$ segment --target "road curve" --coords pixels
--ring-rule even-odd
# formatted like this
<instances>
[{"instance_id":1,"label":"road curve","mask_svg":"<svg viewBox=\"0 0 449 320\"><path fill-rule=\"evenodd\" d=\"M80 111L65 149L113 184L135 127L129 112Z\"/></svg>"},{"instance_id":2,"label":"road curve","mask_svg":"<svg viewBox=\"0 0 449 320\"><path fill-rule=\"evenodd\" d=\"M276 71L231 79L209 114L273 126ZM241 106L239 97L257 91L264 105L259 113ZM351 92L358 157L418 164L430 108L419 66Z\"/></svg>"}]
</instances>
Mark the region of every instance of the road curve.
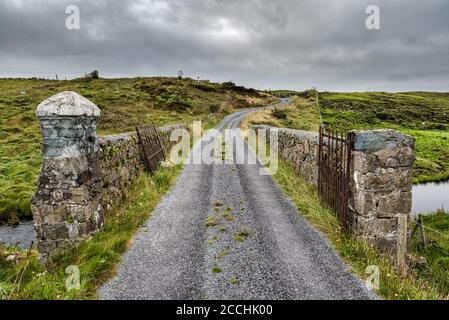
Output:
<instances>
[{"instance_id":1,"label":"road curve","mask_svg":"<svg viewBox=\"0 0 449 320\"><path fill-rule=\"evenodd\" d=\"M99 298L104 299L184 299L188 300L205 299L270 299L374 299L378 298L361 281L349 273L346 266L336 254L324 236L313 228L300 214L294 205L282 192L270 176L259 174L261 164L186 164L174 187L156 208L153 215L138 232L129 251L125 254L115 277L99 289ZM241 122L252 109L237 112L227 116L216 129L237 128ZM208 136L194 146L193 151L202 151L208 144ZM243 151L249 158L252 153L245 144L240 148L234 148L234 156ZM280 103L271 107L288 104L289 100L284 98Z\"/></svg>"}]
</instances>

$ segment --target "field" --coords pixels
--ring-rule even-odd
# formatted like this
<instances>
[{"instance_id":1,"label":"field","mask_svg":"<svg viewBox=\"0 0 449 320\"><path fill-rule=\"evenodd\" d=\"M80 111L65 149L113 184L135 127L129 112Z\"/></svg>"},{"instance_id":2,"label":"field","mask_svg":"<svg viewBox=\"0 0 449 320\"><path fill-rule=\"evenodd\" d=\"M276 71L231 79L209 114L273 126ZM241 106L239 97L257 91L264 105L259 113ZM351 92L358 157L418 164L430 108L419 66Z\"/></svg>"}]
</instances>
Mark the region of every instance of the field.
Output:
<instances>
[{"instance_id":1,"label":"field","mask_svg":"<svg viewBox=\"0 0 449 320\"><path fill-rule=\"evenodd\" d=\"M319 104L321 108L324 124L332 128L343 130L358 129L391 128L413 136L416 140L416 149L417 159L414 178L415 183L447 180L449 176L449 93L410 92L412 93L319 93Z\"/></svg>"},{"instance_id":2,"label":"field","mask_svg":"<svg viewBox=\"0 0 449 320\"><path fill-rule=\"evenodd\" d=\"M42 160L41 149L41 136L38 122L34 114L37 105L52 95L65 90L76 91L99 106L102 112L98 126L99 134L108 134L135 130L135 126L153 122L158 126L202 120L205 127L211 127L227 114L235 109L261 105L273 101L272 97L258 91L237 86L230 82L218 84L187 79L161 78L136 78L132 79L99 79L93 80L79 79L67 81L55 81L32 79L0 79L0 221L14 223L20 218L30 217L30 199L34 191Z\"/></svg>"}]
</instances>

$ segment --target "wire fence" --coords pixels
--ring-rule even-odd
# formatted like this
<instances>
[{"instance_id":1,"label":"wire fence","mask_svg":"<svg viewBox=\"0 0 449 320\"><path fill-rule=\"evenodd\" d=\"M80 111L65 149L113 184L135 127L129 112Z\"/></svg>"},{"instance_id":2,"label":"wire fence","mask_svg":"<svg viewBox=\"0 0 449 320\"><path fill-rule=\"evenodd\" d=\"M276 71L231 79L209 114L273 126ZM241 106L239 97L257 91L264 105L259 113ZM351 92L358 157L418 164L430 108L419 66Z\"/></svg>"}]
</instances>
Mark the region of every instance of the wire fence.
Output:
<instances>
[{"instance_id":1,"label":"wire fence","mask_svg":"<svg viewBox=\"0 0 449 320\"><path fill-rule=\"evenodd\" d=\"M417 220L411 220L412 231L411 238L411 254L416 257L425 258L424 262L419 265L415 265L414 269L420 277L424 278L445 295L449 295L449 233L444 232L446 225L446 220L449 221L449 215L441 213L437 216L425 216L420 215ZM428 224L441 226L442 228L439 230L429 226Z\"/></svg>"}]
</instances>

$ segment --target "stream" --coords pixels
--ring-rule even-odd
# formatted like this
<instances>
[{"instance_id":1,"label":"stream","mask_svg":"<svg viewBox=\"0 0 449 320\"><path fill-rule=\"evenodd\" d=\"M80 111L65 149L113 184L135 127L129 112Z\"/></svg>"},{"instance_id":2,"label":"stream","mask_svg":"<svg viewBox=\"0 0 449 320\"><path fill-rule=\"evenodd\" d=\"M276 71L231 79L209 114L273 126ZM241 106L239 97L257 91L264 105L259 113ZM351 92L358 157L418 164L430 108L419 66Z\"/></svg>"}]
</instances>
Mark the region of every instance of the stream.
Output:
<instances>
[{"instance_id":1,"label":"stream","mask_svg":"<svg viewBox=\"0 0 449 320\"><path fill-rule=\"evenodd\" d=\"M34 228L33 221L22 221L17 227L9 226L0 226L0 243L10 247L14 247L16 246L22 249L26 249L30 247L34 241L36 244L36 236Z\"/></svg>"},{"instance_id":2,"label":"stream","mask_svg":"<svg viewBox=\"0 0 449 320\"><path fill-rule=\"evenodd\" d=\"M418 185L413 186L413 193L412 197L413 201L412 208L412 216L415 217L419 214L427 214L432 213L439 209L444 208L447 212L449 209L449 182L444 182L440 183L429 183Z\"/></svg>"}]
</instances>

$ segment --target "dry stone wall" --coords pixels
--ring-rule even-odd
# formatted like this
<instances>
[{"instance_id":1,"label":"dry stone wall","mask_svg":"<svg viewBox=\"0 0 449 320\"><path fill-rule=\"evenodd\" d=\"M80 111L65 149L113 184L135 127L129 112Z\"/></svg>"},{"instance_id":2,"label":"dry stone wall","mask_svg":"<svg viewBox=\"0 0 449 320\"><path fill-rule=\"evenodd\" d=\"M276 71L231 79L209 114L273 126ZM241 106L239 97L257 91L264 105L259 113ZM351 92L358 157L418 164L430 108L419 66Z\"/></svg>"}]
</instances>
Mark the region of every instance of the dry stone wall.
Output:
<instances>
[{"instance_id":1,"label":"dry stone wall","mask_svg":"<svg viewBox=\"0 0 449 320\"><path fill-rule=\"evenodd\" d=\"M319 137L318 133L305 131L280 128L275 128L268 126L259 125L252 128L257 132L261 132L263 130L266 134L267 143L270 139L270 130L278 130L278 136L279 156L287 162L302 176L306 179L306 181L314 185L317 185L318 179L318 160Z\"/></svg>"},{"instance_id":2,"label":"dry stone wall","mask_svg":"<svg viewBox=\"0 0 449 320\"><path fill-rule=\"evenodd\" d=\"M102 202L104 210L109 210L126 197L127 191L131 183L141 172L145 170L143 151L139 143L138 135L134 132L130 132L121 134L99 137L98 141L99 149L97 155L99 160L101 181L102 185ZM179 129L187 129L186 125L175 125L159 128L158 129L159 136L166 155L168 156L169 152L176 141L171 141L170 136L173 131Z\"/></svg>"}]
</instances>

